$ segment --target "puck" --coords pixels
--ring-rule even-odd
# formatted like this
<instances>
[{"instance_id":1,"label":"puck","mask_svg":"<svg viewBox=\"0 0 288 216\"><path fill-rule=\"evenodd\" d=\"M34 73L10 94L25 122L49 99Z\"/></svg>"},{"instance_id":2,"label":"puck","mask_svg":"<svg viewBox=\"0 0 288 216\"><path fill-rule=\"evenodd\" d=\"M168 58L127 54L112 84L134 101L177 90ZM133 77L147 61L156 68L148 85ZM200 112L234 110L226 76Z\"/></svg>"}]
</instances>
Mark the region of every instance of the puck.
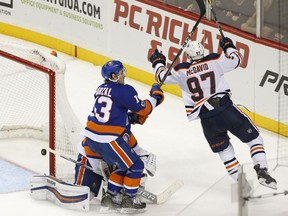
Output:
<instances>
[{"instance_id":1,"label":"puck","mask_svg":"<svg viewBox=\"0 0 288 216\"><path fill-rule=\"evenodd\" d=\"M47 154L47 150L46 149L42 149L41 152L42 155L46 155Z\"/></svg>"}]
</instances>

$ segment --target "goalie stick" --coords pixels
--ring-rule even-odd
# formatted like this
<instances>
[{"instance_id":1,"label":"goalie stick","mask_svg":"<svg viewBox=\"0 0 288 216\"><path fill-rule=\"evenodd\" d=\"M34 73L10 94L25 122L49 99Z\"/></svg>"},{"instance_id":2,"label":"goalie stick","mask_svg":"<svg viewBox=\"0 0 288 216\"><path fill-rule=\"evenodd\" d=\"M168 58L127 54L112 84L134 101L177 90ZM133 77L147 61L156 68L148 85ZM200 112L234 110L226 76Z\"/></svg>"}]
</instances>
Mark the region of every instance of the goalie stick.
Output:
<instances>
[{"instance_id":1,"label":"goalie stick","mask_svg":"<svg viewBox=\"0 0 288 216\"><path fill-rule=\"evenodd\" d=\"M161 204L165 202L180 188L184 185L184 182L180 180L177 180L169 186L164 191L159 194L155 194L149 191L148 191L141 187L139 187L138 191L138 195L139 195L145 199L150 201L155 204ZM100 173L96 171L91 167L85 164L83 164L69 157L63 155L50 148L49 147L49 152L62 158L66 160L74 163L77 165L82 166L87 169L93 172L102 176L105 182L108 182L107 178L102 168L102 163L100 163L100 167L101 173Z\"/></svg>"},{"instance_id":2,"label":"goalie stick","mask_svg":"<svg viewBox=\"0 0 288 216\"><path fill-rule=\"evenodd\" d=\"M197 3L199 7L200 11L200 15L198 19L192 29L189 33L187 37L181 47L177 54L173 60L164 76L160 83L159 82L160 87L162 86L171 70L174 65L176 61L182 53L184 49L189 41L195 30L199 24L203 16L205 15L206 11L205 5L203 1L204 0L196 0Z\"/></svg>"},{"instance_id":3,"label":"goalie stick","mask_svg":"<svg viewBox=\"0 0 288 216\"><path fill-rule=\"evenodd\" d=\"M155 204L160 204L164 203L180 188L184 185L184 182L180 180L178 180L173 183L167 188L164 191L157 195L150 192L140 187L138 190L138 193L139 195L147 200L148 200Z\"/></svg>"}]
</instances>

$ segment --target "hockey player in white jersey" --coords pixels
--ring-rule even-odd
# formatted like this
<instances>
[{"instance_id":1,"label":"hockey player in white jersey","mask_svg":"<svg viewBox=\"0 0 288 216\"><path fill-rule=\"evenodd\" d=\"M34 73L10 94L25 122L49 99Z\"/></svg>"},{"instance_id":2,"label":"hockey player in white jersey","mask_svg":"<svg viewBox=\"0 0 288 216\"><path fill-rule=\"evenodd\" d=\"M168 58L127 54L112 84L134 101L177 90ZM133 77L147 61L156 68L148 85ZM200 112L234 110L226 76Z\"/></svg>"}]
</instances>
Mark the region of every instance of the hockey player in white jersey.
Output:
<instances>
[{"instance_id":1,"label":"hockey player in white jersey","mask_svg":"<svg viewBox=\"0 0 288 216\"><path fill-rule=\"evenodd\" d=\"M249 146L251 156L258 179L260 184L277 190L277 185L276 180L269 175L267 171L267 164L266 155L263 144L263 140L257 128L248 117L233 104L230 97L230 90L228 84L224 78L224 74L233 70L241 64L242 56L236 49L231 39L226 37L219 41L219 45L223 50L223 54L212 53L204 57L204 49L201 43L194 41L190 41L186 46L185 51L190 61L181 63L175 66L167 76L165 80L164 76L167 72L166 63L166 57L156 49L150 58L155 74L155 78L158 83L164 78L164 84L178 84L182 91L182 97L185 105L187 117L189 121L200 118L204 135L213 152L218 154L223 162L229 174L234 180L238 181L238 169L240 165L237 159L228 135L228 131L237 137Z\"/></svg>"}]
</instances>

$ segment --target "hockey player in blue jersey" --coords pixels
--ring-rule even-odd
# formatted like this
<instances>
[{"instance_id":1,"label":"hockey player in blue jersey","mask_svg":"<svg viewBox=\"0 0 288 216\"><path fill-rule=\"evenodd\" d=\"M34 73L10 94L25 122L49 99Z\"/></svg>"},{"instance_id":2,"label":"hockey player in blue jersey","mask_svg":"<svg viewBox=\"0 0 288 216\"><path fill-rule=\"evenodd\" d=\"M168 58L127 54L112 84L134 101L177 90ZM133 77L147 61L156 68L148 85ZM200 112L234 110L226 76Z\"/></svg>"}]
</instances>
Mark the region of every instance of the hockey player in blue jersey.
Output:
<instances>
[{"instance_id":1,"label":"hockey player in blue jersey","mask_svg":"<svg viewBox=\"0 0 288 216\"><path fill-rule=\"evenodd\" d=\"M87 186L90 188L90 200L98 196L101 187L103 184L103 190L106 191L107 184L107 180L111 173L118 167L112 166L108 166L107 164L100 155L90 150L89 147L83 147L82 142L78 144L78 162L75 167L75 179L74 184L78 185ZM148 117L148 115L143 116L133 112L128 112L128 120L126 128L126 132L123 136L127 142L130 147L134 150L141 159L143 161L146 172L142 174L140 184L142 188L145 188L145 184L147 180L147 175L154 176L157 168L156 165L156 155L146 150L139 146L138 142L131 130L131 126L137 124L143 125ZM93 171L86 169L83 165L91 167ZM117 198L121 199L121 194L117 194Z\"/></svg>"},{"instance_id":2,"label":"hockey player in blue jersey","mask_svg":"<svg viewBox=\"0 0 288 216\"><path fill-rule=\"evenodd\" d=\"M101 72L105 82L98 87L94 96L95 100L93 109L91 113L88 117L86 127L81 133L85 137L81 144L79 152L84 151L83 154L90 155L94 155L94 157L101 157L109 165L114 165L118 168L110 174L108 181L107 192L103 197L101 201L101 205L110 209L112 208L123 213L138 212L144 210L146 204L139 201L136 197L144 167L143 162L137 154L127 142L126 136L129 131L126 127L128 120L128 115L129 111L138 114L140 117L150 115L154 108L162 103L164 99L163 92L158 84L152 85L149 98L144 100L140 99L136 90L131 86L125 83L126 69L120 61L116 60L112 60L104 64ZM123 189L123 196L119 199L118 193Z\"/></svg>"},{"instance_id":3,"label":"hockey player in blue jersey","mask_svg":"<svg viewBox=\"0 0 288 216\"><path fill-rule=\"evenodd\" d=\"M220 40L219 43L224 52L220 54L214 53L204 56L204 47L197 41L190 41L187 45L185 51L190 61L177 64L167 76L163 84L178 84L182 91L182 96L185 106L188 120L190 121L199 118L201 119L201 123L205 137L213 152L218 153L226 168L229 174L234 180L238 181L238 169L240 165L237 159L227 131L229 131L238 138L250 148L250 153L259 182L263 185L275 189L277 188L277 181L269 175L267 171L267 161L263 141L258 129L252 122L247 115L239 110L233 103L230 97L230 91L229 86L224 77L225 73L232 71L241 64L242 56L235 47L231 39L226 37ZM154 69L156 82L161 82L168 71L166 67L166 57L157 50L151 55L150 60Z\"/></svg>"}]
</instances>

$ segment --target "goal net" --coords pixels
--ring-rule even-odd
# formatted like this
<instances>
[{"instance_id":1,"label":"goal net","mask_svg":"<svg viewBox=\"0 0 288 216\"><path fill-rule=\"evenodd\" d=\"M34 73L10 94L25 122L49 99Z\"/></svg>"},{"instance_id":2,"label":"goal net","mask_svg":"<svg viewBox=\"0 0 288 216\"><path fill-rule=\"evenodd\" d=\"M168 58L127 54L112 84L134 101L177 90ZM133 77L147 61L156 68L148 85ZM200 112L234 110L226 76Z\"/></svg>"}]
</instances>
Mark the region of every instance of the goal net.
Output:
<instances>
[{"instance_id":1,"label":"goal net","mask_svg":"<svg viewBox=\"0 0 288 216\"><path fill-rule=\"evenodd\" d=\"M37 49L27 47L20 45L0 42L0 95L1 101L0 124L0 139L23 138L32 138L44 140L49 143L49 148L56 150L60 154L76 159L77 155L76 146L81 140L80 132L83 127L71 108L66 95L65 86L65 71L66 67L65 63L55 56ZM49 156L49 170L50 174L63 179L69 179L73 178L74 173L74 164L50 153Z\"/></svg>"},{"instance_id":2,"label":"goal net","mask_svg":"<svg viewBox=\"0 0 288 216\"><path fill-rule=\"evenodd\" d=\"M259 185L259 181L253 182L252 180L255 175L253 168L253 164L243 164L240 169L239 174L238 189L239 187L238 198L239 202L238 209L238 216L259 215L265 213L265 215L275 215L280 214L287 202L288 188L287 176L288 170L288 93L287 89L288 73L288 52L279 51L279 76L280 80L277 88L279 88L278 99L278 103L274 104L274 108L278 110L278 121L277 130L278 134L275 134L274 144L277 145L277 158L268 160L269 169L268 171L277 182L277 190L272 190ZM251 187L251 191L244 191L247 187Z\"/></svg>"},{"instance_id":3,"label":"goal net","mask_svg":"<svg viewBox=\"0 0 288 216\"><path fill-rule=\"evenodd\" d=\"M280 92L278 96L279 106L278 104L279 108L278 116L279 122L284 122L284 124L279 123L279 133L277 142L278 146L277 159L277 165L283 166L287 166L288 168L288 84L287 86L288 78L288 53L286 52L280 52L279 55L279 76L283 81L283 88L280 89Z\"/></svg>"}]
</instances>

